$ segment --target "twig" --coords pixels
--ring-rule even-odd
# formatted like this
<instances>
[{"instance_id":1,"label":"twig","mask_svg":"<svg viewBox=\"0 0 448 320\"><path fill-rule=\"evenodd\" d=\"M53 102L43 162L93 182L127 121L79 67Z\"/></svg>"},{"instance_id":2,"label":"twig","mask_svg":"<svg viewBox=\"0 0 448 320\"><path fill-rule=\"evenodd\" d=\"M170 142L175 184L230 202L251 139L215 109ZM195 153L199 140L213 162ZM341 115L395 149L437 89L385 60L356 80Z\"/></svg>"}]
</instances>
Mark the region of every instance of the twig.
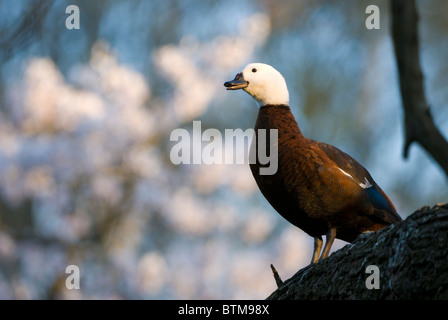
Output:
<instances>
[{"instance_id":1,"label":"twig","mask_svg":"<svg viewBox=\"0 0 448 320\"><path fill-rule=\"evenodd\" d=\"M277 271L273 265L272 263L270 266L273 273L274 278L278 288L280 288L283 284L284 283L281 279Z\"/></svg>"}]
</instances>

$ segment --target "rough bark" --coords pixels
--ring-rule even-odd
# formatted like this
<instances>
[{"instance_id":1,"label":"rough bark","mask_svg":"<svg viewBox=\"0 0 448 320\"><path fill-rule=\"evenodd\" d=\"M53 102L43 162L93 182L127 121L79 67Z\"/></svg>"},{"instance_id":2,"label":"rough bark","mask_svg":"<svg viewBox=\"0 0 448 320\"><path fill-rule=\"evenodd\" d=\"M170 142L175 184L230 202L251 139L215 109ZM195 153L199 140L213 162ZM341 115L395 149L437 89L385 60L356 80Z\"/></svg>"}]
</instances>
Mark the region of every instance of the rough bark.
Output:
<instances>
[{"instance_id":1,"label":"rough bark","mask_svg":"<svg viewBox=\"0 0 448 320\"><path fill-rule=\"evenodd\" d=\"M420 64L418 30L418 15L416 5L414 0L391 0L392 26L392 35L397 63L400 87L404 113L405 139L404 150L404 157L407 157L410 145L414 142L419 143L434 159L440 165L448 178L448 142L443 136L434 123L425 94L423 82L423 76Z\"/></svg>"},{"instance_id":2,"label":"rough bark","mask_svg":"<svg viewBox=\"0 0 448 320\"><path fill-rule=\"evenodd\" d=\"M274 292L267 299L271 300L292 299L448 299L448 204L438 204L432 208L426 207L420 209L403 221L373 233L363 234L356 240L330 255L327 259L299 270L294 276L287 280ZM366 281L371 274L365 272L368 265L376 265L379 269L379 289L367 289Z\"/></svg>"}]
</instances>

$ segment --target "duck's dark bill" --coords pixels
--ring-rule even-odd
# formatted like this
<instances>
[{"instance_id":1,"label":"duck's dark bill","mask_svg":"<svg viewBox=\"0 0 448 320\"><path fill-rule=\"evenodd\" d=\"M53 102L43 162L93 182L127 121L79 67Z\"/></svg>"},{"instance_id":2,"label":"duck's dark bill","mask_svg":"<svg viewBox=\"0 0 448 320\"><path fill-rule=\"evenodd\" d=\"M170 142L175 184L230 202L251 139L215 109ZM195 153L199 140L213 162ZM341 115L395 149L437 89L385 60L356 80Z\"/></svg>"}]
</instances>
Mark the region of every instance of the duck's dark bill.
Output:
<instances>
[{"instance_id":1,"label":"duck's dark bill","mask_svg":"<svg viewBox=\"0 0 448 320\"><path fill-rule=\"evenodd\" d=\"M242 73L238 73L233 80L225 82L224 85L227 89L228 90L233 90L242 89L248 86L249 82L245 80Z\"/></svg>"},{"instance_id":2,"label":"duck's dark bill","mask_svg":"<svg viewBox=\"0 0 448 320\"><path fill-rule=\"evenodd\" d=\"M247 87L248 83L247 81L237 81L239 82L231 81L227 81L229 82L225 82L224 85L227 89L228 90L233 90L242 89L246 87Z\"/></svg>"}]
</instances>

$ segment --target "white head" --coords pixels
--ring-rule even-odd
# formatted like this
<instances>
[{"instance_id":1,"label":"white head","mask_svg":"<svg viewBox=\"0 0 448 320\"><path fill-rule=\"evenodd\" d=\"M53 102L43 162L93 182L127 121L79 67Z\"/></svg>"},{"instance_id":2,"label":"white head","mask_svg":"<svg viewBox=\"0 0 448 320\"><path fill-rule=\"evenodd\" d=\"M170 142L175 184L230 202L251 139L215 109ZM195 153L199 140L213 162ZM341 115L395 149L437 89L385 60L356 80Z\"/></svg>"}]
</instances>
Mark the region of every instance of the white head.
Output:
<instances>
[{"instance_id":1,"label":"white head","mask_svg":"<svg viewBox=\"0 0 448 320\"><path fill-rule=\"evenodd\" d=\"M242 89L251 95L257 102L259 106L271 104L272 105L289 105L289 94L285 80L279 72L271 66L263 63L251 63L246 66L243 71L237 74L233 80L225 82L224 85L229 90L233 90Z\"/></svg>"}]
</instances>

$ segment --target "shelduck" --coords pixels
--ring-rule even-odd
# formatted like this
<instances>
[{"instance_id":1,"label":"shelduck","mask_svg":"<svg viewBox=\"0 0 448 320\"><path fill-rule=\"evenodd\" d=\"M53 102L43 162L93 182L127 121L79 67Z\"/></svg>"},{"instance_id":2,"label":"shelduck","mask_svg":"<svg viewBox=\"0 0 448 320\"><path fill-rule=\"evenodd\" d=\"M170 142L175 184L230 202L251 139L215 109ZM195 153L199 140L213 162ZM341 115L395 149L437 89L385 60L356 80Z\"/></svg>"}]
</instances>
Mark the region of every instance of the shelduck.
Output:
<instances>
[{"instance_id":1,"label":"shelduck","mask_svg":"<svg viewBox=\"0 0 448 320\"><path fill-rule=\"evenodd\" d=\"M391 201L363 166L350 156L332 145L312 140L303 135L289 107L289 94L284 77L270 65L259 63L250 63L230 81L223 83L227 90L235 90L242 89L255 99L259 107L258 117L255 126L255 138L258 138L259 129L277 129L278 168L275 174L261 175L259 169L264 166L258 159L250 164L251 171L261 192L276 211L288 221L314 238L314 252L310 263L315 263L327 257L335 238L350 242L354 241L361 233L378 230L402 220ZM322 235L326 235L326 242L321 255L323 242ZM264 135L269 139L270 135ZM269 140L266 145L270 145Z\"/></svg>"}]
</instances>

